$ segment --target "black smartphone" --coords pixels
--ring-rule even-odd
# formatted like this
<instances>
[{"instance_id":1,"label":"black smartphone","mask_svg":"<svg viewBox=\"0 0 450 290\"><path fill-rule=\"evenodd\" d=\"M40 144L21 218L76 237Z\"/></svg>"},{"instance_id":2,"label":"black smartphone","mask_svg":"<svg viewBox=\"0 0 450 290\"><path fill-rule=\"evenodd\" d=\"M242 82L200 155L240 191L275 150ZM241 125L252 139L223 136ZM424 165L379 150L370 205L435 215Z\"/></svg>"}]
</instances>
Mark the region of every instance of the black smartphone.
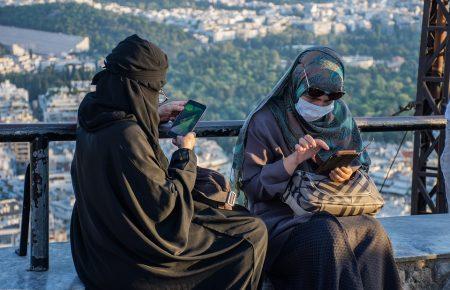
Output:
<instances>
[{"instance_id":1,"label":"black smartphone","mask_svg":"<svg viewBox=\"0 0 450 290\"><path fill-rule=\"evenodd\" d=\"M316 170L317 174L327 175L336 168L341 167L345 167L351 165L351 163L365 151L374 140L372 139L362 150L358 152L355 150L342 150L338 151L326 160L322 162L319 161L319 166Z\"/></svg>"},{"instance_id":2,"label":"black smartphone","mask_svg":"<svg viewBox=\"0 0 450 290\"><path fill-rule=\"evenodd\" d=\"M193 130L198 122L201 118L206 110L206 106L193 100L189 100L184 106L183 110L177 117L174 121L168 133L169 137L184 136Z\"/></svg>"},{"instance_id":3,"label":"black smartphone","mask_svg":"<svg viewBox=\"0 0 450 290\"><path fill-rule=\"evenodd\" d=\"M356 158L361 154L354 150L340 150L342 151L338 151L320 164L316 171L317 174L328 175L329 173L330 172L336 168L349 166L355 158Z\"/></svg>"}]
</instances>

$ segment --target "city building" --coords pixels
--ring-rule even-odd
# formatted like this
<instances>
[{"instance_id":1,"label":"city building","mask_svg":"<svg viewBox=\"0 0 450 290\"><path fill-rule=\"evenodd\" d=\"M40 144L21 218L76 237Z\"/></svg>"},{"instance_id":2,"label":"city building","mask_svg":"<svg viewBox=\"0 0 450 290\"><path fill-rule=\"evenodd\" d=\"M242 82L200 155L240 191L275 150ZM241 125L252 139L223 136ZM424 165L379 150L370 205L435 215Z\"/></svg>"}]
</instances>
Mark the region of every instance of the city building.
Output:
<instances>
[{"instance_id":1,"label":"city building","mask_svg":"<svg viewBox=\"0 0 450 290\"><path fill-rule=\"evenodd\" d=\"M350 67L358 67L364 69L368 69L374 66L374 60L372 56L361 56L358 55L354 56L344 56L342 57L345 64Z\"/></svg>"},{"instance_id":2,"label":"city building","mask_svg":"<svg viewBox=\"0 0 450 290\"><path fill-rule=\"evenodd\" d=\"M15 174L16 169L15 164L15 159L13 155L14 154L10 146L9 147L7 143L0 143L0 179L8 179L14 176Z\"/></svg>"},{"instance_id":3,"label":"city building","mask_svg":"<svg viewBox=\"0 0 450 290\"><path fill-rule=\"evenodd\" d=\"M10 49L11 54L4 55L0 56L0 74L18 73L25 72L33 73L53 66L57 71L61 71L67 68L70 71L74 69L82 69L86 71L95 71L97 68L96 62L87 57L80 57L73 54L65 54L60 56L44 55L40 55L27 51L18 45L14 44Z\"/></svg>"},{"instance_id":4,"label":"city building","mask_svg":"<svg viewBox=\"0 0 450 290\"><path fill-rule=\"evenodd\" d=\"M0 84L0 123L31 123L37 121L33 116L30 106L28 92L24 89L18 88L7 80ZM16 170L22 170L25 165L29 163L29 143L18 142L16 143L10 143L6 144L13 152L15 156Z\"/></svg>"},{"instance_id":5,"label":"city building","mask_svg":"<svg viewBox=\"0 0 450 290\"><path fill-rule=\"evenodd\" d=\"M231 32L245 29L257 31L248 34L240 33L241 37L261 37L267 33L279 33L290 25L305 24L305 28L311 31L316 35L324 35L330 33L341 33L358 29L371 30L374 21L382 23L384 33L394 33L394 27L403 28L420 27L423 2L419 0L404 1L330 0L325 3L285 4L278 4L267 1L253 1L235 0L231 1L213 0L204 1L210 4L208 8L203 9L186 7L154 10L148 10L114 3L96 2L92 0L0 0L0 5L28 5L36 3L67 2L83 3L96 9L116 13L120 15L127 14L135 16L141 16L151 21L178 26L195 35L202 43L206 43L205 38L199 38L198 35L208 36L209 41L224 41L234 39ZM278 26L272 26L273 23L283 23ZM240 37L237 33L235 37Z\"/></svg>"},{"instance_id":6,"label":"city building","mask_svg":"<svg viewBox=\"0 0 450 290\"><path fill-rule=\"evenodd\" d=\"M394 71L398 72L403 64L405 63L405 58L400 56L396 56L391 59L391 61L387 61L386 64L386 66Z\"/></svg>"},{"instance_id":7,"label":"city building","mask_svg":"<svg viewBox=\"0 0 450 290\"><path fill-rule=\"evenodd\" d=\"M0 200L0 247L10 246L13 245L13 246L18 244L20 233L21 207L20 203L16 198L6 199Z\"/></svg>"},{"instance_id":8,"label":"city building","mask_svg":"<svg viewBox=\"0 0 450 290\"><path fill-rule=\"evenodd\" d=\"M54 88L50 88L47 93L38 97L39 101L39 107L41 108L44 122L50 122L55 123L64 122L77 122L77 113L79 105L88 91L92 90L89 81L83 81L81 82L71 81L71 88L66 87Z\"/></svg>"},{"instance_id":9,"label":"city building","mask_svg":"<svg viewBox=\"0 0 450 290\"><path fill-rule=\"evenodd\" d=\"M219 30L220 31L215 31L211 32L212 40L214 42L218 42L235 39L236 35L236 32L231 30L227 31L223 31Z\"/></svg>"},{"instance_id":10,"label":"city building","mask_svg":"<svg viewBox=\"0 0 450 290\"><path fill-rule=\"evenodd\" d=\"M334 34L339 34L347 32L347 26L345 24L341 23L335 23L337 24L333 25L332 30Z\"/></svg>"}]
</instances>

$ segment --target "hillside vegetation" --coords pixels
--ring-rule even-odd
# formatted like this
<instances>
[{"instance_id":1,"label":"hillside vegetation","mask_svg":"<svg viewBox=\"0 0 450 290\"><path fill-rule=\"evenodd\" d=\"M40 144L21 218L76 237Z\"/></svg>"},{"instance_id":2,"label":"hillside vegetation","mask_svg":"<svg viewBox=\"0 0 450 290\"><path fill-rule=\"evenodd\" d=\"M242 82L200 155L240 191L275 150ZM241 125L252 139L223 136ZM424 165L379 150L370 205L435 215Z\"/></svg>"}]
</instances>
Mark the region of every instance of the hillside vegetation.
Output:
<instances>
[{"instance_id":1,"label":"hillside vegetation","mask_svg":"<svg viewBox=\"0 0 450 290\"><path fill-rule=\"evenodd\" d=\"M384 116L392 114L402 105L415 98L419 42L419 31L404 30L386 34L381 24L376 24L373 33L357 31L340 35L330 35L315 38L312 34L297 28L290 28L282 34L253 39L247 41L239 40L216 44L202 45L189 34L178 27L154 23L140 17L115 14L94 9L86 5L72 4L46 4L17 7L0 7L0 24L87 36L91 39L91 49L88 54L97 59L101 59L121 40L130 35L135 33L157 44L168 53L170 65L167 89L171 98L188 99L195 99L208 105L206 120L241 119L245 117L259 99L268 93L282 75L285 69L299 52L292 47L301 44L321 44L331 46L344 55L370 55L377 59L388 60L394 56L402 56L407 60L398 72L392 71L381 65L367 70L355 68L346 68L346 89L348 93L345 98L355 116ZM58 73L48 69L45 73L25 76L15 75L4 77L30 90L32 99L51 85L59 85L70 80L71 75L66 72ZM77 72L75 78L90 78L92 74Z\"/></svg>"}]
</instances>

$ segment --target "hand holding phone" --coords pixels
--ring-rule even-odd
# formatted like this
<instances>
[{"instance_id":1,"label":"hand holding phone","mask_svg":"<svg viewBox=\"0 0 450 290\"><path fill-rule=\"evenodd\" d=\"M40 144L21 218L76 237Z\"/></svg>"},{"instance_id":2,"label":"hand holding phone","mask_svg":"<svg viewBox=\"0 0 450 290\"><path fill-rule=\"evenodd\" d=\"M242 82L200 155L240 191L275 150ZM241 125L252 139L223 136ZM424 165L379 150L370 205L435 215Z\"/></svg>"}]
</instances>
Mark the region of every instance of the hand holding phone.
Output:
<instances>
[{"instance_id":1,"label":"hand holding phone","mask_svg":"<svg viewBox=\"0 0 450 290\"><path fill-rule=\"evenodd\" d=\"M184 136L193 131L196 125L203 115L206 109L206 106L193 100L189 100L184 106L183 110L177 117L172 124L172 126L167 134L171 137Z\"/></svg>"},{"instance_id":2,"label":"hand holding phone","mask_svg":"<svg viewBox=\"0 0 450 290\"><path fill-rule=\"evenodd\" d=\"M332 181L339 183L345 182L346 181L350 179L353 174L359 167L354 167L348 166L346 167L340 167L336 168L330 172L329 177Z\"/></svg>"},{"instance_id":3,"label":"hand holding phone","mask_svg":"<svg viewBox=\"0 0 450 290\"><path fill-rule=\"evenodd\" d=\"M185 136L179 136L175 137L172 141L172 144L176 146L181 149L181 148L193 150L196 143L195 133L194 132L190 132Z\"/></svg>"},{"instance_id":4,"label":"hand holding phone","mask_svg":"<svg viewBox=\"0 0 450 290\"><path fill-rule=\"evenodd\" d=\"M319 166L316 170L317 175L318 174L327 175L333 170L336 168L345 167L349 166L352 162L355 159L361 154L355 151L357 150L340 150L342 151L338 151L331 156L326 160L322 162L319 162Z\"/></svg>"},{"instance_id":5,"label":"hand holding phone","mask_svg":"<svg viewBox=\"0 0 450 290\"><path fill-rule=\"evenodd\" d=\"M160 119L160 123L164 123L169 121L173 121L176 117L184 108L184 105L188 102L185 100L181 101L172 101L161 104L158 108L158 112Z\"/></svg>"},{"instance_id":6,"label":"hand holding phone","mask_svg":"<svg viewBox=\"0 0 450 290\"><path fill-rule=\"evenodd\" d=\"M328 158L327 160L323 161L318 160L319 167L315 170L317 174L327 175L333 170L337 168L346 167L350 166L352 162L362 154L368 147L373 141L372 139L359 153L355 150L342 150L338 151Z\"/></svg>"}]
</instances>

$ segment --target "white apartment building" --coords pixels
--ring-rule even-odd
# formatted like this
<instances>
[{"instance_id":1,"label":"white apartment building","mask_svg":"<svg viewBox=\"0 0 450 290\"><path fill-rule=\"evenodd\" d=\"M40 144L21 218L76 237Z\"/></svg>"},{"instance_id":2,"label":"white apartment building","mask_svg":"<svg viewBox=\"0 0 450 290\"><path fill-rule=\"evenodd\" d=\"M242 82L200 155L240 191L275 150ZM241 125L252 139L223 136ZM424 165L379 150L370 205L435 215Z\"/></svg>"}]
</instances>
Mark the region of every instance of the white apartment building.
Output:
<instances>
[{"instance_id":1,"label":"white apartment building","mask_svg":"<svg viewBox=\"0 0 450 290\"><path fill-rule=\"evenodd\" d=\"M28 91L22 88L18 88L7 80L0 84L0 123L23 123L34 122L36 121L32 114L29 103ZM14 152L16 163L22 166L29 162L29 143L22 143L9 143L7 144L12 150Z\"/></svg>"},{"instance_id":2,"label":"white apartment building","mask_svg":"<svg viewBox=\"0 0 450 290\"><path fill-rule=\"evenodd\" d=\"M320 22L312 21L313 22L305 23L304 24L304 28L307 30L312 32L315 36L326 35L330 33L331 33L332 27L332 23L330 22L323 22L325 21Z\"/></svg>"},{"instance_id":3,"label":"white apartment building","mask_svg":"<svg viewBox=\"0 0 450 290\"><path fill-rule=\"evenodd\" d=\"M21 207L20 201L14 198L0 200L0 247L13 246L17 245L19 241L20 233Z\"/></svg>"},{"instance_id":4,"label":"white apartment building","mask_svg":"<svg viewBox=\"0 0 450 290\"><path fill-rule=\"evenodd\" d=\"M77 113L79 105L88 91L89 92L91 89L89 81L72 81L70 90L68 87L54 88L49 89L47 93L39 96L39 104L44 118L44 122L77 122Z\"/></svg>"},{"instance_id":5,"label":"white apartment building","mask_svg":"<svg viewBox=\"0 0 450 290\"><path fill-rule=\"evenodd\" d=\"M21 216L21 205L19 201L16 199L12 198L10 199L6 199L0 200L0 229L2 228L14 226L20 224Z\"/></svg>"},{"instance_id":6,"label":"white apartment building","mask_svg":"<svg viewBox=\"0 0 450 290\"><path fill-rule=\"evenodd\" d=\"M365 69L367 69L371 68L374 64L374 60L372 56L362 56L356 55L358 56L344 56L342 57L345 64L350 67L357 67Z\"/></svg>"},{"instance_id":7,"label":"white apartment building","mask_svg":"<svg viewBox=\"0 0 450 290\"><path fill-rule=\"evenodd\" d=\"M212 31L211 34L213 43L214 42L219 42L223 41L232 40L236 38L236 31L232 30L225 31L219 30L217 31Z\"/></svg>"},{"instance_id":8,"label":"white apartment building","mask_svg":"<svg viewBox=\"0 0 450 290\"><path fill-rule=\"evenodd\" d=\"M15 173L15 158L13 157L13 153L10 147L7 143L0 143L0 179L7 179L13 177Z\"/></svg>"}]
</instances>

